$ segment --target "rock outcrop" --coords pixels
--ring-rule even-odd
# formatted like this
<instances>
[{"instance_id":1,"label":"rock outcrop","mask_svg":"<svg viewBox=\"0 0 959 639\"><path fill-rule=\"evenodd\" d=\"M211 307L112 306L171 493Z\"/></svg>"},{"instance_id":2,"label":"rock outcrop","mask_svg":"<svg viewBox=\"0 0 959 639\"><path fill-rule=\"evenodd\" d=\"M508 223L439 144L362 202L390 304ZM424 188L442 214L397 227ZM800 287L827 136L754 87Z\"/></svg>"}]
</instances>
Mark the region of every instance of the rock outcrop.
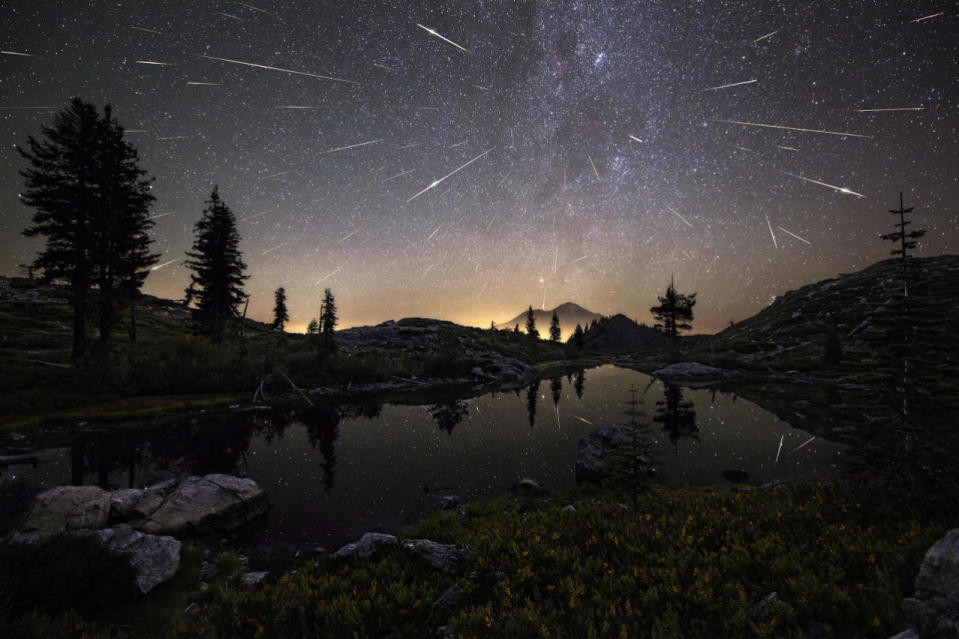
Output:
<instances>
[{"instance_id":1,"label":"rock outcrop","mask_svg":"<svg viewBox=\"0 0 959 639\"><path fill-rule=\"evenodd\" d=\"M388 534L368 532L363 535L358 541L346 544L333 553L333 556L339 558L353 557L362 558L368 558L373 554L378 546L385 545L395 545L399 542L396 536Z\"/></svg>"},{"instance_id":2,"label":"rock outcrop","mask_svg":"<svg viewBox=\"0 0 959 639\"><path fill-rule=\"evenodd\" d=\"M174 575L179 566L181 542L172 537L144 534L126 525L121 525L114 528L102 529L89 534L95 535L107 550L126 559L136 572L136 583L141 593L145 594Z\"/></svg>"},{"instance_id":3,"label":"rock outcrop","mask_svg":"<svg viewBox=\"0 0 959 639\"><path fill-rule=\"evenodd\" d=\"M680 384L686 386L705 386L716 383L728 381L738 376L737 372L729 371L695 362L681 362L664 367L653 372L653 376L666 382Z\"/></svg>"},{"instance_id":4,"label":"rock outcrop","mask_svg":"<svg viewBox=\"0 0 959 639\"><path fill-rule=\"evenodd\" d=\"M443 544L426 539L409 539L403 541L402 548L415 557L444 572L456 572L469 558L469 551L465 547L448 544Z\"/></svg>"},{"instance_id":5,"label":"rock outcrop","mask_svg":"<svg viewBox=\"0 0 959 639\"><path fill-rule=\"evenodd\" d=\"M212 474L202 477L189 477L181 483L152 510L138 503L135 507L136 512L150 511L145 514L143 523L137 527L146 533L179 535L220 530L233 530L266 512L269 506L265 492L252 480L221 474ZM147 490L142 499L152 505L157 498Z\"/></svg>"},{"instance_id":6,"label":"rock outcrop","mask_svg":"<svg viewBox=\"0 0 959 639\"><path fill-rule=\"evenodd\" d=\"M921 565L919 573L915 581L915 592L914 597L906 599L905 603L921 618L923 631L921 635L924 639L933 639L959 636L959 528L951 530L928 550Z\"/></svg>"},{"instance_id":7,"label":"rock outcrop","mask_svg":"<svg viewBox=\"0 0 959 639\"><path fill-rule=\"evenodd\" d=\"M11 535L9 541L16 543L41 543L61 534L82 529L95 530L106 526L109 517L111 505L111 496L109 492L95 486L58 486L38 495L33 506L23 521Z\"/></svg>"}]
</instances>

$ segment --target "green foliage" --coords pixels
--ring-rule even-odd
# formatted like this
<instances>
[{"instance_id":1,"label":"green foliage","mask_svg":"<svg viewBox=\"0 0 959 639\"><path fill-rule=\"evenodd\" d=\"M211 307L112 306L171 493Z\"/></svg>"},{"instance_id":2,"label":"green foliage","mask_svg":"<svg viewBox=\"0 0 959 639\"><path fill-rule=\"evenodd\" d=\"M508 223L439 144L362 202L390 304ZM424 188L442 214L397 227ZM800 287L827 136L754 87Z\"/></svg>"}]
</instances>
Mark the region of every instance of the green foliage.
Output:
<instances>
[{"instance_id":1,"label":"green foliage","mask_svg":"<svg viewBox=\"0 0 959 639\"><path fill-rule=\"evenodd\" d=\"M905 615L902 605L926 548L959 522L956 490L942 490L923 499L895 491L872 492L825 485L786 485L748 492L719 488L660 488L643 494L628 508L594 487L489 500L467 506L465 519L452 511L440 511L407 532L407 536L468 545L472 556L459 575L441 573L394 547L380 548L371 559L320 559L250 590L239 586L240 560L230 552L217 558L209 590L195 596L197 605L173 611L164 626L151 626L150 634L168 637L313 637L432 636L440 625L455 637L800 637L810 621L822 623L838 636L886 637L896 632ZM86 636L98 636L90 621L71 616L60 618L26 614L7 627L45 629L83 628ZM432 603L453 584L463 593L456 603L434 610ZM775 590L782 602L752 616L749 608ZM574 513L560 510L567 503L575 504Z\"/></svg>"}]
</instances>

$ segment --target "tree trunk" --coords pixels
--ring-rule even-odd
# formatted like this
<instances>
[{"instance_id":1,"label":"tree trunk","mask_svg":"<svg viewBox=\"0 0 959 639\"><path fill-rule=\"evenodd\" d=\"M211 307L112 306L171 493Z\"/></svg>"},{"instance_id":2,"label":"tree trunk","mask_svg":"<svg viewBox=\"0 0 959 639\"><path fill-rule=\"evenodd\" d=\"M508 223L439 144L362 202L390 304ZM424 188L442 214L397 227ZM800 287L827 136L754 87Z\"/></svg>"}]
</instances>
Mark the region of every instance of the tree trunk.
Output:
<instances>
[{"instance_id":1,"label":"tree trunk","mask_svg":"<svg viewBox=\"0 0 959 639\"><path fill-rule=\"evenodd\" d=\"M136 324L135 297L133 292L130 293L130 317L129 340L131 343L136 342L137 337Z\"/></svg>"}]
</instances>

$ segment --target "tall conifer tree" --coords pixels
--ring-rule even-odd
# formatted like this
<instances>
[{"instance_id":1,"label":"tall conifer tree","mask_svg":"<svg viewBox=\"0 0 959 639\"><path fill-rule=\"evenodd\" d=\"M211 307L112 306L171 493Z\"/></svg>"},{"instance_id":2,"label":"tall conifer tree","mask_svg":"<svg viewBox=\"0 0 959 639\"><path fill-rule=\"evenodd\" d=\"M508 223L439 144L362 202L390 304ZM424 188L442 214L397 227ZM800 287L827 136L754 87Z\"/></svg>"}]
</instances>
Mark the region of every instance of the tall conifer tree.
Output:
<instances>
[{"instance_id":1,"label":"tall conifer tree","mask_svg":"<svg viewBox=\"0 0 959 639\"><path fill-rule=\"evenodd\" d=\"M243 284L248 277L245 273L246 266L239 248L240 236L237 230L235 217L231 210L219 197L218 188L214 187L206 206L194 228L194 242L192 250L187 252L186 266L193 271L187 295L192 295L196 301L197 314L202 323L204 332L215 341L221 341L225 335L227 321L238 314L239 306L246 296L243 290Z\"/></svg>"}]
</instances>

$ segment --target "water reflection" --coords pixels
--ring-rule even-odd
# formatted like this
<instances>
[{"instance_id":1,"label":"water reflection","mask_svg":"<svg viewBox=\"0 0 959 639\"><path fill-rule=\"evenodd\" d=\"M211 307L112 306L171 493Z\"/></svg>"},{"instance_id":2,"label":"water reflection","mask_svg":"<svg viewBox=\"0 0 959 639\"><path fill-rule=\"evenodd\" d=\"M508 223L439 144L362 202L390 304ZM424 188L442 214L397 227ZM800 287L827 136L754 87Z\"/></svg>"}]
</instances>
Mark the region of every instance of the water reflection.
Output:
<instances>
[{"instance_id":1,"label":"water reflection","mask_svg":"<svg viewBox=\"0 0 959 639\"><path fill-rule=\"evenodd\" d=\"M369 530L395 531L436 509L441 495L456 494L466 501L500 493L521 477L531 477L552 488L572 484L578 440L592 430L623 423L623 402L630 400L630 386L647 387L642 399L651 416L640 418L644 425L658 425L667 436L658 445L660 479L693 483L722 483L722 469L747 468L753 481L786 480L823 480L838 476L841 446L818 439L806 446L809 434L795 429L752 403L713 392L666 386L635 371L606 366L547 379L553 415L538 410L542 385L538 382L514 393L490 393L470 398L439 398L424 405L364 403L324 403L305 410L236 411L139 432L88 431L79 435L68 448L42 452L38 466L0 466L0 482L27 486L34 494L59 483L97 484L105 488L142 487L173 477L216 472L248 475L264 486L273 505L265 540L330 545L354 538ZM775 460L779 440L786 440L781 460Z\"/></svg>"},{"instance_id":2,"label":"water reflection","mask_svg":"<svg viewBox=\"0 0 959 639\"><path fill-rule=\"evenodd\" d=\"M696 414L692 402L684 401L682 388L672 384L665 384L664 393L664 399L656 401L656 413L653 418L654 422L662 424L662 430L667 434L678 455L678 443L681 439L688 438L695 441L699 441L699 430L696 424ZM715 391L713 391L713 400L715 397Z\"/></svg>"}]
</instances>

